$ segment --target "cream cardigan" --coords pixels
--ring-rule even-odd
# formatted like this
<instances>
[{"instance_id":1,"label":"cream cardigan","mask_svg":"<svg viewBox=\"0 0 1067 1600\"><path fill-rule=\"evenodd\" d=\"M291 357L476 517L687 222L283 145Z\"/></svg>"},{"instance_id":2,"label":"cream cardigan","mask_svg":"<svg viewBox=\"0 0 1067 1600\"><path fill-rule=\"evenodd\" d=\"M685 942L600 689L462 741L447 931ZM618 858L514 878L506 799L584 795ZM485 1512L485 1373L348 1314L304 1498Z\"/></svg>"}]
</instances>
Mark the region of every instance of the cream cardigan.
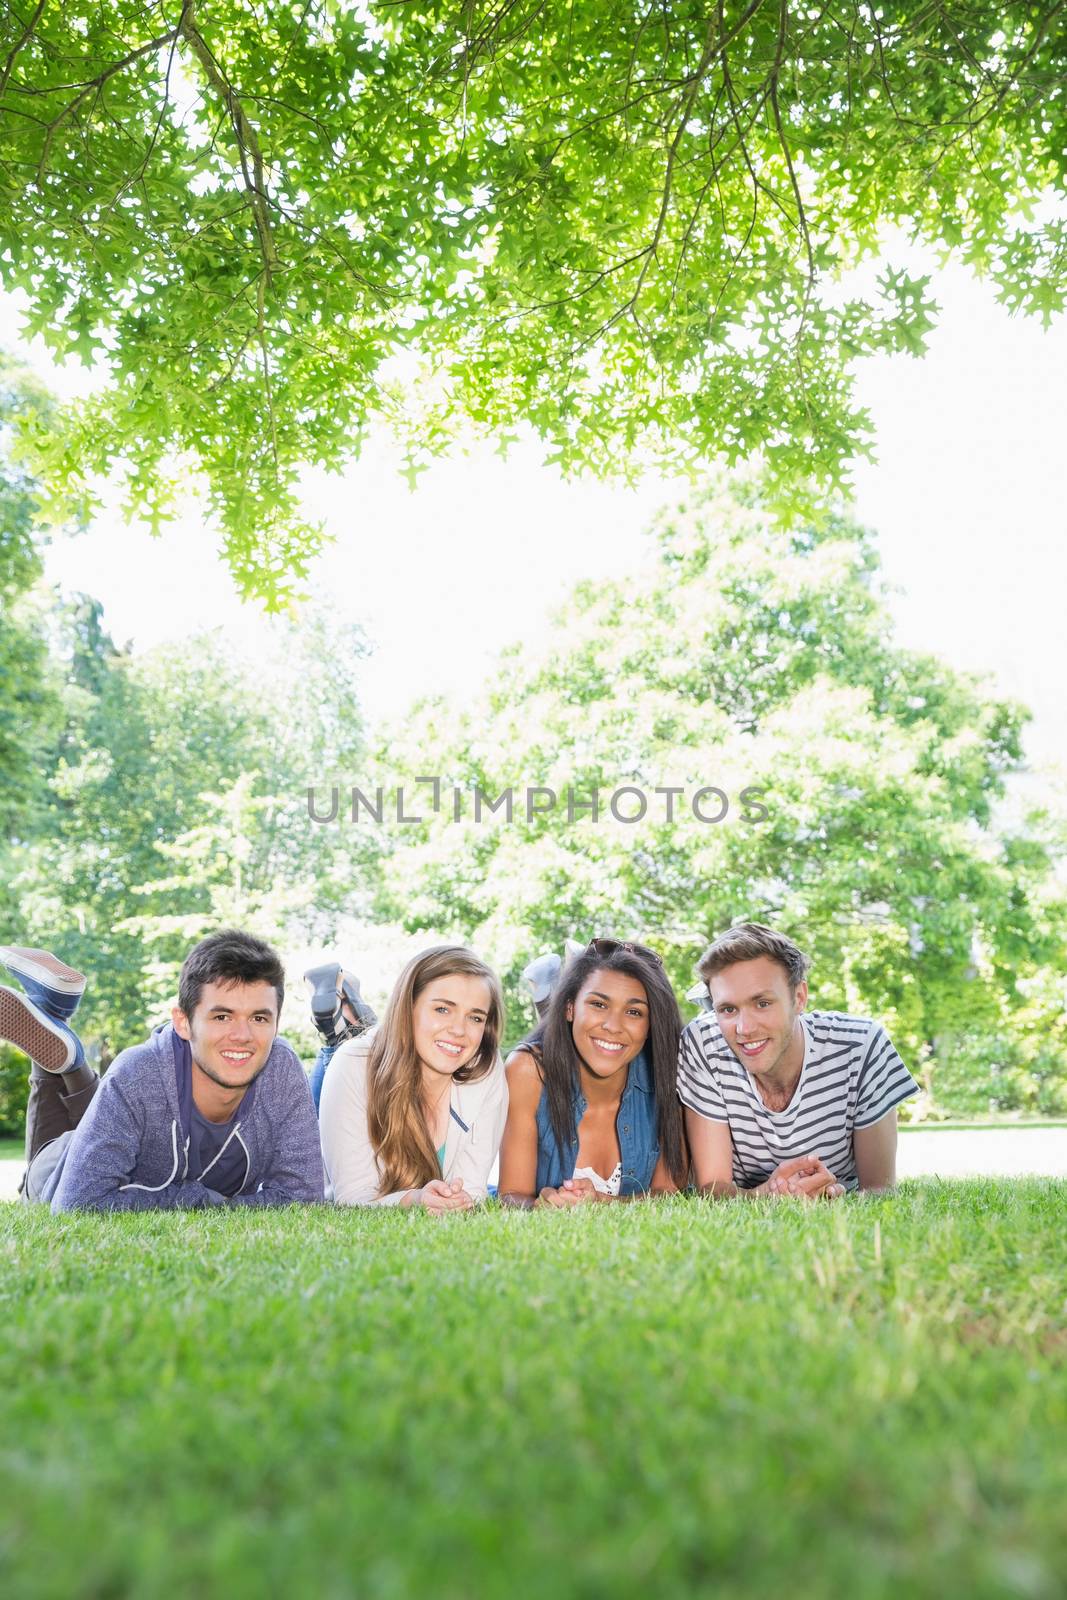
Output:
<instances>
[{"instance_id":1,"label":"cream cardigan","mask_svg":"<svg viewBox=\"0 0 1067 1600\"><path fill-rule=\"evenodd\" d=\"M378 1160L369 1137L367 1119L367 1065L373 1031L342 1044L329 1063L323 1083L319 1113L320 1138L326 1175L326 1199L349 1205L399 1205L410 1189L381 1195ZM446 1135L443 1174L446 1181L461 1180L473 1200L485 1199L490 1171L499 1149L507 1114L508 1090L502 1059L499 1054L489 1074L474 1083L453 1083L450 1099L451 1114Z\"/></svg>"}]
</instances>

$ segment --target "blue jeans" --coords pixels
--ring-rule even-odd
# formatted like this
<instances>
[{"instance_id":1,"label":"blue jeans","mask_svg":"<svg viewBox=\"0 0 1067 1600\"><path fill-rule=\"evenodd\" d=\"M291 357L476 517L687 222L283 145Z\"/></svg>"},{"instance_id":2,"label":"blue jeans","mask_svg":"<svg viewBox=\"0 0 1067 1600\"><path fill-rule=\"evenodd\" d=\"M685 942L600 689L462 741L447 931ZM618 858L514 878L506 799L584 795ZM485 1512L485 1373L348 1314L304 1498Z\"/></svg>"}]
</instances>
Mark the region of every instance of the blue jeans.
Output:
<instances>
[{"instance_id":1,"label":"blue jeans","mask_svg":"<svg viewBox=\"0 0 1067 1600\"><path fill-rule=\"evenodd\" d=\"M322 1045L309 1076L309 1083L316 1112L318 1114L323 1082L328 1065L338 1047L337 1045Z\"/></svg>"}]
</instances>

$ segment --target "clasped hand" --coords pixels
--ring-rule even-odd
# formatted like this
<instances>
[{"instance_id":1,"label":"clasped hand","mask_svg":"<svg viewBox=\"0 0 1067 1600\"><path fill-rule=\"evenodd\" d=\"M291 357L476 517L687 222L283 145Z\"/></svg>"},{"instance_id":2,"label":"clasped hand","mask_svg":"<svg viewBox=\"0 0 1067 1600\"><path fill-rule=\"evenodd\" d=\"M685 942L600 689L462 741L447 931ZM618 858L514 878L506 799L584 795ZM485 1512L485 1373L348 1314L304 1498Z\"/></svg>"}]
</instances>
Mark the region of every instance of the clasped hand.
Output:
<instances>
[{"instance_id":1,"label":"clasped hand","mask_svg":"<svg viewBox=\"0 0 1067 1600\"><path fill-rule=\"evenodd\" d=\"M535 1208L545 1207L568 1208L592 1202L597 1202L613 1198L612 1196L599 1193L589 1178L568 1178L558 1187L548 1187L542 1188L535 1203Z\"/></svg>"},{"instance_id":2,"label":"clasped hand","mask_svg":"<svg viewBox=\"0 0 1067 1600\"><path fill-rule=\"evenodd\" d=\"M810 1200L822 1199L831 1200L844 1196L845 1190L818 1155L811 1154L782 1162L765 1182L754 1192L770 1196L794 1197ZM572 1208L585 1204L600 1202L613 1198L597 1191L588 1178L567 1179L558 1187L543 1187L535 1203L535 1208Z\"/></svg>"},{"instance_id":3,"label":"clasped hand","mask_svg":"<svg viewBox=\"0 0 1067 1600\"><path fill-rule=\"evenodd\" d=\"M432 1179L424 1187L413 1194L411 1204L421 1206L433 1215L442 1215L447 1212L471 1209L475 1203L459 1179L449 1182L442 1179Z\"/></svg>"},{"instance_id":4,"label":"clasped hand","mask_svg":"<svg viewBox=\"0 0 1067 1600\"><path fill-rule=\"evenodd\" d=\"M765 1182L757 1188L758 1193L774 1196L790 1196L812 1200L819 1199L835 1199L844 1195L845 1189L817 1155L811 1154L782 1162Z\"/></svg>"}]
</instances>

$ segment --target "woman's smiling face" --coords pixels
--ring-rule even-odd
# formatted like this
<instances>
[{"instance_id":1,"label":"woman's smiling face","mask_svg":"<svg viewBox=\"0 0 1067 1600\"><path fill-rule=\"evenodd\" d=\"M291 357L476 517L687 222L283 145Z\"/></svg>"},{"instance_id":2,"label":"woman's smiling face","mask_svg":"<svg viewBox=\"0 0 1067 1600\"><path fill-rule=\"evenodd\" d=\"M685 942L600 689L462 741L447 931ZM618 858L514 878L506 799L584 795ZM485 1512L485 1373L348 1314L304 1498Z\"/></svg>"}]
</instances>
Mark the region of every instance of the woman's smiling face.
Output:
<instances>
[{"instance_id":1,"label":"woman's smiling face","mask_svg":"<svg viewBox=\"0 0 1067 1600\"><path fill-rule=\"evenodd\" d=\"M597 969L586 979L568 1012L575 1048L584 1065L598 1077L609 1077L627 1066L640 1052L647 1040L649 1029L649 1003L644 985L637 979L623 973L606 969Z\"/></svg>"},{"instance_id":2,"label":"woman's smiling face","mask_svg":"<svg viewBox=\"0 0 1067 1600\"><path fill-rule=\"evenodd\" d=\"M415 1000L413 1010L413 1028L415 1051L423 1067L449 1076L470 1063L481 1045L491 1003L490 986L482 979L468 974L453 973L431 981Z\"/></svg>"}]
</instances>

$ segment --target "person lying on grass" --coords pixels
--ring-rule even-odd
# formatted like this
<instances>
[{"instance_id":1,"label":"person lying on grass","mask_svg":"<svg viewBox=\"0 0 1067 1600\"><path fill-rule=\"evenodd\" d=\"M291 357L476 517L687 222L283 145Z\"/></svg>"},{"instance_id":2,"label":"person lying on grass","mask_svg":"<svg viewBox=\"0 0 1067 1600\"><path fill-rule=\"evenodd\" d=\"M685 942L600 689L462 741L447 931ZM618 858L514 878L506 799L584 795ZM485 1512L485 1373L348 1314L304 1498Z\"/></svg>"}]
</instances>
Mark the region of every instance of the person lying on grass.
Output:
<instances>
[{"instance_id":1,"label":"person lying on grass","mask_svg":"<svg viewBox=\"0 0 1067 1600\"><path fill-rule=\"evenodd\" d=\"M21 983L23 992L0 986L0 1034L31 1056L31 1091L27 1122L27 1172L23 1182L23 1199L49 1202L54 1213L76 1209L117 1210L322 1202L324 1183L315 1112L302 1064L277 1031L284 990L284 969L274 949L248 933L226 929L197 943L182 965L172 1022L155 1031L146 1043L123 1051L101 1079L85 1061L81 1042L69 1023L85 989L85 978L45 950L0 947L0 958Z\"/></svg>"},{"instance_id":2,"label":"person lying on grass","mask_svg":"<svg viewBox=\"0 0 1067 1600\"><path fill-rule=\"evenodd\" d=\"M645 946L598 938L564 968L552 992L543 1023L511 1056L507 1067L510 1105L501 1151L499 1190L502 1200L513 1205L567 1207L594 1201L676 1191L686 1184L688 1161L675 1080L681 1021L675 997L658 956Z\"/></svg>"},{"instance_id":3,"label":"person lying on grass","mask_svg":"<svg viewBox=\"0 0 1067 1600\"><path fill-rule=\"evenodd\" d=\"M919 1089L879 1023L834 1012L806 1012L808 959L792 940L760 924L742 922L717 939L701 957L698 970L707 987L711 1007L687 1025L681 1037L678 1078L697 1187L710 1195L787 1195L833 1199L855 1189L886 1189L894 1186L898 1104Z\"/></svg>"},{"instance_id":4,"label":"person lying on grass","mask_svg":"<svg viewBox=\"0 0 1067 1600\"><path fill-rule=\"evenodd\" d=\"M491 969L463 946L438 946L410 960L397 981L378 1028L341 1044L327 1066L318 1109L328 1197L341 1204L420 1206L435 1214L468 1209L485 1196L507 1113L508 1090L498 1044L503 1024L503 1004L499 981Z\"/></svg>"}]
</instances>

